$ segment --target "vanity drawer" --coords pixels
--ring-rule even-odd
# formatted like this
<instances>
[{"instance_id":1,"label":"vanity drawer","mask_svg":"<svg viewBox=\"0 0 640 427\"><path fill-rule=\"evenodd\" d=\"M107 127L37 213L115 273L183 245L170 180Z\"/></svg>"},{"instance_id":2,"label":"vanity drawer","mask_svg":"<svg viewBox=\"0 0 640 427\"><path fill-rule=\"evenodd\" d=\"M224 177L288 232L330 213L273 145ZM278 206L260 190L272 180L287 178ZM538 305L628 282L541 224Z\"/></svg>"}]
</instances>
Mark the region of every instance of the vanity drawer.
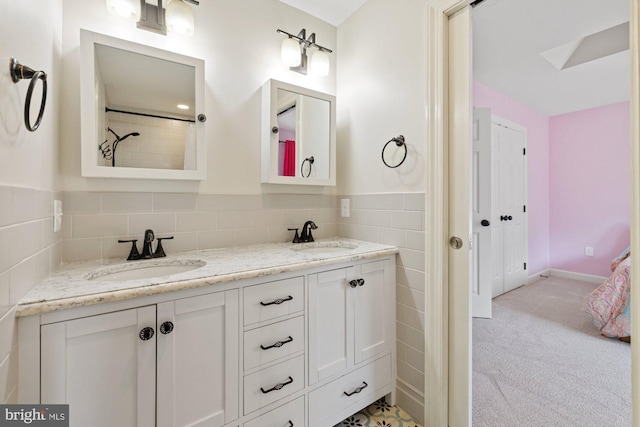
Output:
<instances>
[{"instance_id":1,"label":"vanity drawer","mask_svg":"<svg viewBox=\"0 0 640 427\"><path fill-rule=\"evenodd\" d=\"M261 365L304 350L304 317L300 316L295 318L273 324L244 332L244 370L249 370Z\"/></svg>"},{"instance_id":2,"label":"vanity drawer","mask_svg":"<svg viewBox=\"0 0 640 427\"><path fill-rule=\"evenodd\" d=\"M367 365L309 393L309 412L310 426L324 426L323 421L332 415L362 400L373 397L378 389L387 385L391 382L391 355L382 358L372 362ZM348 397L345 393L352 394Z\"/></svg>"},{"instance_id":3,"label":"vanity drawer","mask_svg":"<svg viewBox=\"0 0 640 427\"><path fill-rule=\"evenodd\" d=\"M259 417L248 422L244 423L244 427L302 427L305 425L304 410L304 397L302 396L295 400L269 412Z\"/></svg>"},{"instance_id":4,"label":"vanity drawer","mask_svg":"<svg viewBox=\"0 0 640 427\"><path fill-rule=\"evenodd\" d=\"M253 374L244 377L244 415L248 414L264 406L289 395L304 388L305 383L304 374L304 354L295 358L262 370Z\"/></svg>"},{"instance_id":5,"label":"vanity drawer","mask_svg":"<svg viewBox=\"0 0 640 427\"><path fill-rule=\"evenodd\" d=\"M303 311L304 309L304 281L303 277L297 277L293 278L246 287L243 291L244 301L244 325L249 325Z\"/></svg>"}]
</instances>

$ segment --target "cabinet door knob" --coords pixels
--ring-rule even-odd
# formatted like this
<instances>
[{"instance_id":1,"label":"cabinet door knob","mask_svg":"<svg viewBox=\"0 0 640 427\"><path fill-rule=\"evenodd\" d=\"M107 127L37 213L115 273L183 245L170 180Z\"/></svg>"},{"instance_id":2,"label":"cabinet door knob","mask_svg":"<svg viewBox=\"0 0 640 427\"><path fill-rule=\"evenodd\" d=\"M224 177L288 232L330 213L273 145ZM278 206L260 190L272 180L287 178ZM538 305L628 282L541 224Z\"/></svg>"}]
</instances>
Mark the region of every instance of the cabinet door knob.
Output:
<instances>
[{"instance_id":1,"label":"cabinet door knob","mask_svg":"<svg viewBox=\"0 0 640 427\"><path fill-rule=\"evenodd\" d=\"M146 327L141 330L139 334L139 338L144 341L146 341L152 338L154 334L154 329L150 327Z\"/></svg>"},{"instance_id":2,"label":"cabinet door knob","mask_svg":"<svg viewBox=\"0 0 640 427\"><path fill-rule=\"evenodd\" d=\"M163 323L162 323L160 327L160 332L163 334L169 334L173 331L174 327L174 325L171 321L167 321Z\"/></svg>"},{"instance_id":3,"label":"cabinet door knob","mask_svg":"<svg viewBox=\"0 0 640 427\"><path fill-rule=\"evenodd\" d=\"M358 278L360 279L354 279L349 281L349 285L351 288L355 288L359 286L363 286L365 282L363 278Z\"/></svg>"},{"instance_id":4,"label":"cabinet door knob","mask_svg":"<svg viewBox=\"0 0 640 427\"><path fill-rule=\"evenodd\" d=\"M292 383L293 382L293 378L289 376L287 381L278 384L270 389L266 390L265 389L261 387L260 389L263 394L265 394L282 389L285 386Z\"/></svg>"},{"instance_id":5,"label":"cabinet door knob","mask_svg":"<svg viewBox=\"0 0 640 427\"><path fill-rule=\"evenodd\" d=\"M508 218L507 219L510 221L514 218L510 215L506 217Z\"/></svg>"},{"instance_id":6,"label":"cabinet door knob","mask_svg":"<svg viewBox=\"0 0 640 427\"><path fill-rule=\"evenodd\" d=\"M485 219L484 218L481 222L481 225L485 227L490 225L490 221L489 221Z\"/></svg>"},{"instance_id":7,"label":"cabinet door knob","mask_svg":"<svg viewBox=\"0 0 640 427\"><path fill-rule=\"evenodd\" d=\"M351 393L343 392L345 396L352 396L353 394L357 394L359 393L367 387L368 385L367 383L363 381L363 385L357 388L352 392Z\"/></svg>"}]
</instances>

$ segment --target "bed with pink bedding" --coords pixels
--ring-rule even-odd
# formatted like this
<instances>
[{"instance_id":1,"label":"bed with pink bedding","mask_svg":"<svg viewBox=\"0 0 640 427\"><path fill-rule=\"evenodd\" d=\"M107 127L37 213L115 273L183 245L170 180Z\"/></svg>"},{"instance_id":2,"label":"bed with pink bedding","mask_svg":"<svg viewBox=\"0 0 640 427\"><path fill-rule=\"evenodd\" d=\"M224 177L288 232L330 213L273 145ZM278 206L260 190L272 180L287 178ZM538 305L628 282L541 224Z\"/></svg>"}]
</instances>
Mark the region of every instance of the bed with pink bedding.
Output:
<instances>
[{"instance_id":1,"label":"bed with pink bedding","mask_svg":"<svg viewBox=\"0 0 640 427\"><path fill-rule=\"evenodd\" d=\"M603 336L623 338L631 336L630 323L630 261L629 250L627 249L611 262L612 275L584 299L584 310L592 316L592 320Z\"/></svg>"}]
</instances>

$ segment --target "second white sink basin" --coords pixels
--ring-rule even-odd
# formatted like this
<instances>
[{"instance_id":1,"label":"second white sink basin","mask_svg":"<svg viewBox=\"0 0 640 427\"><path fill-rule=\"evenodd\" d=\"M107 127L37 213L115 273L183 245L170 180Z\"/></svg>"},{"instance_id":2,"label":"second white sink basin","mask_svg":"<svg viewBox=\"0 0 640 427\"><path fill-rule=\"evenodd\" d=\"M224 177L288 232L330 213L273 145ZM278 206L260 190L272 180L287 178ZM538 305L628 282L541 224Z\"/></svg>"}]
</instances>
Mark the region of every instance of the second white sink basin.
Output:
<instances>
[{"instance_id":1,"label":"second white sink basin","mask_svg":"<svg viewBox=\"0 0 640 427\"><path fill-rule=\"evenodd\" d=\"M298 252L305 253L328 254L349 251L357 248L357 245L345 242L314 242L308 243L300 244L291 248L291 250Z\"/></svg>"},{"instance_id":2,"label":"second white sink basin","mask_svg":"<svg viewBox=\"0 0 640 427\"><path fill-rule=\"evenodd\" d=\"M110 266L94 271L87 275L87 280L104 281L124 281L153 278L178 274L194 270L205 266L206 262L199 260L150 260Z\"/></svg>"}]
</instances>

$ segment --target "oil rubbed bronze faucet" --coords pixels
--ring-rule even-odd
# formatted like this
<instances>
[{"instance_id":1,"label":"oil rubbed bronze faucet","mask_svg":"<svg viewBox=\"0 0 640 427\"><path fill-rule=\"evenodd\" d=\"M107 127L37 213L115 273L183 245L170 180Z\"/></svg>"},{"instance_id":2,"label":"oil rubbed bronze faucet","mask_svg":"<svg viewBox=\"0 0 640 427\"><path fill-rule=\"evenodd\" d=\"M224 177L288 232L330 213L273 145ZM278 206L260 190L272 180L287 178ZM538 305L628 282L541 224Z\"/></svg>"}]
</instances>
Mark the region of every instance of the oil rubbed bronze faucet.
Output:
<instances>
[{"instance_id":1,"label":"oil rubbed bronze faucet","mask_svg":"<svg viewBox=\"0 0 640 427\"><path fill-rule=\"evenodd\" d=\"M316 224L312 221L308 221L304 223L299 239L300 244L301 243L310 242L314 242L314 238L312 234L312 230L314 230L318 228Z\"/></svg>"},{"instance_id":2,"label":"oil rubbed bronze faucet","mask_svg":"<svg viewBox=\"0 0 640 427\"><path fill-rule=\"evenodd\" d=\"M162 245L161 240L170 240L174 238L173 236L162 238L155 238L154 232L150 229L147 229L144 234L143 249L141 255L138 251L137 244L136 245L137 239L131 240L118 240L119 243L133 243L127 260L139 260L163 257L167 257ZM154 239L158 241L155 252L153 252L152 243Z\"/></svg>"}]
</instances>

